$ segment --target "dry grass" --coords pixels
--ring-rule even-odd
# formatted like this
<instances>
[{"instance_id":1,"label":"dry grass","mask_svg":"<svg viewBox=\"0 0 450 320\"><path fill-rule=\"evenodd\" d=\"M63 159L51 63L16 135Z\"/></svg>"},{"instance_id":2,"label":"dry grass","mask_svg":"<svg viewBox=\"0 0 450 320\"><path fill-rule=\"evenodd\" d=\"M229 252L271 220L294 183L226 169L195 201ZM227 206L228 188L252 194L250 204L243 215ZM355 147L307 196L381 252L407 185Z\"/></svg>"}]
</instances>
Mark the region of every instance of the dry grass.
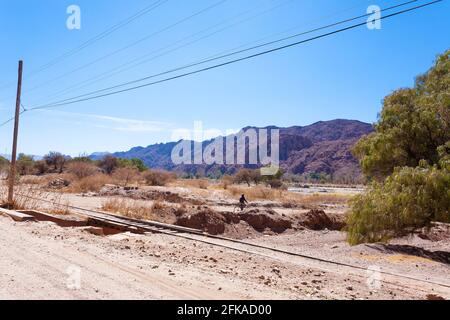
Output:
<instances>
[{"instance_id":1,"label":"dry grass","mask_svg":"<svg viewBox=\"0 0 450 320\"><path fill-rule=\"evenodd\" d=\"M71 214L69 207L69 203L70 202L66 201L65 202L55 205L49 209L47 209L47 212L52 214L61 215L67 215Z\"/></svg>"},{"instance_id":2,"label":"dry grass","mask_svg":"<svg viewBox=\"0 0 450 320\"><path fill-rule=\"evenodd\" d=\"M14 194L14 201L10 208L17 210L34 210L48 212L48 213L64 215L70 214L69 205L68 201L63 201L61 193L49 193L42 189L37 185L27 184L29 185L19 185L15 187ZM6 197L6 192L3 192L4 197ZM2 200L6 204L6 198Z\"/></svg>"},{"instance_id":3,"label":"dry grass","mask_svg":"<svg viewBox=\"0 0 450 320\"><path fill-rule=\"evenodd\" d=\"M86 162L79 161L75 161L68 164L67 169L68 172L76 176L78 179L82 179L95 174L99 171L99 168L94 165L94 164Z\"/></svg>"},{"instance_id":4,"label":"dry grass","mask_svg":"<svg viewBox=\"0 0 450 320\"><path fill-rule=\"evenodd\" d=\"M137 185L140 179L140 175L138 170L134 168L125 167L121 168L115 169L111 176L115 183L121 186L125 187L131 185L129 184L133 184Z\"/></svg>"},{"instance_id":5,"label":"dry grass","mask_svg":"<svg viewBox=\"0 0 450 320\"><path fill-rule=\"evenodd\" d=\"M105 211L117 213L129 217L139 219L154 219L153 211L163 207L162 203L156 202L151 205L145 204L139 201L129 199L117 198L112 198L107 200L103 203L102 208Z\"/></svg>"},{"instance_id":6,"label":"dry grass","mask_svg":"<svg viewBox=\"0 0 450 320\"><path fill-rule=\"evenodd\" d=\"M206 179L179 179L169 183L169 186L177 187L192 188L202 189L203 190L207 190L210 184L208 180Z\"/></svg>"},{"instance_id":7,"label":"dry grass","mask_svg":"<svg viewBox=\"0 0 450 320\"><path fill-rule=\"evenodd\" d=\"M113 183L115 181L109 175L103 174L98 174L86 177L73 182L65 191L73 193L94 192L98 192L104 185Z\"/></svg>"},{"instance_id":8,"label":"dry grass","mask_svg":"<svg viewBox=\"0 0 450 320\"><path fill-rule=\"evenodd\" d=\"M164 186L170 182L175 180L176 179L176 175L172 173L166 171L158 170L147 170L142 174L143 178L144 179L146 184L150 186Z\"/></svg>"},{"instance_id":9,"label":"dry grass","mask_svg":"<svg viewBox=\"0 0 450 320\"><path fill-rule=\"evenodd\" d=\"M310 206L317 206L323 204L336 204L345 205L352 197L352 195L336 194L331 193L327 194L318 193L310 194L301 194L293 192L287 192L287 191L283 194L282 203L293 203L301 205Z\"/></svg>"},{"instance_id":10,"label":"dry grass","mask_svg":"<svg viewBox=\"0 0 450 320\"><path fill-rule=\"evenodd\" d=\"M310 206L316 206L322 204L346 204L351 197L350 195L334 194L303 194L292 192L285 190L273 189L262 186L247 187L241 186L229 186L226 191L234 198L238 197L243 193L249 201L262 200L267 200L281 202L287 206L291 204Z\"/></svg>"},{"instance_id":11,"label":"dry grass","mask_svg":"<svg viewBox=\"0 0 450 320\"><path fill-rule=\"evenodd\" d=\"M260 186L249 187L237 186L228 186L227 191L234 197L238 197L244 193L248 201L261 200L271 200L273 201L282 199L282 190L272 189L266 187Z\"/></svg>"},{"instance_id":12,"label":"dry grass","mask_svg":"<svg viewBox=\"0 0 450 320\"><path fill-rule=\"evenodd\" d=\"M56 179L63 179L71 181L75 178L70 174L47 174L45 175L38 176L34 175L29 175L21 176L19 182L19 184L24 185L37 185L46 186L52 181Z\"/></svg>"}]
</instances>

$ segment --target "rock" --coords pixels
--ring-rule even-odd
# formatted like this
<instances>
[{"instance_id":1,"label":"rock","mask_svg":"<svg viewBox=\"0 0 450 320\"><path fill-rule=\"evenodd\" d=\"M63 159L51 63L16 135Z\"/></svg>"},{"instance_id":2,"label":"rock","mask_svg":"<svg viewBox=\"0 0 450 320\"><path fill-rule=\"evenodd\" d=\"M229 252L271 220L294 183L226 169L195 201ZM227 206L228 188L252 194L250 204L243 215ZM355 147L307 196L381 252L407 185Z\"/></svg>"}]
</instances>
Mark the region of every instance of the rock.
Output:
<instances>
[{"instance_id":1,"label":"rock","mask_svg":"<svg viewBox=\"0 0 450 320\"><path fill-rule=\"evenodd\" d=\"M226 220L223 215L212 210L208 208L192 214L184 214L177 218L176 224L182 226L186 227L205 231L212 235L223 234L225 231L225 226Z\"/></svg>"},{"instance_id":2,"label":"rock","mask_svg":"<svg viewBox=\"0 0 450 320\"><path fill-rule=\"evenodd\" d=\"M347 286L346 289L350 291L353 291L353 287L351 286Z\"/></svg>"},{"instance_id":3,"label":"rock","mask_svg":"<svg viewBox=\"0 0 450 320\"><path fill-rule=\"evenodd\" d=\"M104 236L103 228L97 227L93 227L89 226L87 227L81 227L80 229L86 232L99 236Z\"/></svg>"},{"instance_id":4,"label":"rock","mask_svg":"<svg viewBox=\"0 0 450 320\"><path fill-rule=\"evenodd\" d=\"M318 209L314 209L300 217L300 224L312 230L326 230L323 232L328 232L328 230L341 230L346 225L345 223L344 216L342 216L327 214L322 210Z\"/></svg>"},{"instance_id":5,"label":"rock","mask_svg":"<svg viewBox=\"0 0 450 320\"><path fill-rule=\"evenodd\" d=\"M53 180L48 183L48 187L51 188L58 189L69 186L70 185L70 181L60 178L56 178L58 179Z\"/></svg>"}]
</instances>

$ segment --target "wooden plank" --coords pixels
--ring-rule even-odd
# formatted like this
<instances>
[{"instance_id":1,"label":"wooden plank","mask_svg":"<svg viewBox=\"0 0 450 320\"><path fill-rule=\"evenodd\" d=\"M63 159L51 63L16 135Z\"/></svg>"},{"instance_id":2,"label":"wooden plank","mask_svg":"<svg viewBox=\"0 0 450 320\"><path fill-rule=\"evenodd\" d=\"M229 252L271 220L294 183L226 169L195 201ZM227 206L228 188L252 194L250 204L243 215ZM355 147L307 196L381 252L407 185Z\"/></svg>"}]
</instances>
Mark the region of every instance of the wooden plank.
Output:
<instances>
[{"instance_id":1,"label":"wooden plank","mask_svg":"<svg viewBox=\"0 0 450 320\"><path fill-rule=\"evenodd\" d=\"M43 212L35 210L18 210L20 213L29 215L33 216L36 220L41 221L50 221L55 223L59 226L64 227L82 227L87 225L87 221L85 220L79 220L67 219L66 217L62 216L56 216Z\"/></svg>"},{"instance_id":2,"label":"wooden plank","mask_svg":"<svg viewBox=\"0 0 450 320\"><path fill-rule=\"evenodd\" d=\"M35 221L35 219L33 216L19 212L2 208L0 208L0 214L12 218L13 220L21 222L26 221Z\"/></svg>"}]
</instances>

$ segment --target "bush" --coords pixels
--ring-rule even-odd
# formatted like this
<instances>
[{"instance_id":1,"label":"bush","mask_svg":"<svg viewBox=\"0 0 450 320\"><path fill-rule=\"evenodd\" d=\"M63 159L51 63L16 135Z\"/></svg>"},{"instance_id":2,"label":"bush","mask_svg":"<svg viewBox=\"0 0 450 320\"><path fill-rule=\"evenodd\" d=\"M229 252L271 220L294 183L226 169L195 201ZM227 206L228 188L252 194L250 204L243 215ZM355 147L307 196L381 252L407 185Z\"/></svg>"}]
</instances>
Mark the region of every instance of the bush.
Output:
<instances>
[{"instance_id":1,"label":"bush","mask_svg":"<svg viewBox=\"0 0 450 320\"><path fill-rule=\"evenodd\" d=\"M99 173L101 174L97 174L83 178L71 184L68 191L73 192L98 192L104 185L109 184L112 182L112 178L110 176L103 174Z\"/></svg>"},{"instance_id":2,"label":"bush","mask_svg":"<svg viewBox=\"0 0 450 320\"><path fill-rule=\"evenodd\" d=\"M440 170L436 167L416 168L405 167L396 170L384 183L374 182L366 193L358 196L351 202L352 212L348 219L348 240L350 244L358 244L364 242L371 242L386 241L392 238L430 225L432 221L450 222L450 172L446 170Z\"/></svg>"},{"instance_id":3,"label":"bush","mask_svg":"<svg viewBox=\"0 0 450 320\"><path fill-rule=\"evenodd\" d=\"M36 161L34 164L34 170L37 175L42 175L48 172L49 168L45 160L39 160L41 161Z\"/></svg>"},{"instance_id":4,"label":"bush","mask_svg":"<svg viewBox=\"0 0 450 320\"><path fill-rule=\"evenodd\" d=\"M386 241L393 237L407 233L419 228L428 227L432 221L445 222L450 221L450 119L449 115L450 105L450 49L436 60L435 65L426 73L416 78L416 82L414 88L397 90L384 100L384 105L374 132L358 141L353 151L360 160L360 165L367 178L378 181L373 183L365 194L356 197L352 204L352 211L348 223L348 241L352 244L367 242Z\"/></svg>"},{"instance_id":5,"label":"bush","mask_svg":"<svg viewBox=\"0 0 450 320\"><path fill-rule=\"evenodd\" d=\"M68 164L68 172L74 175L79 179L80 179L93 175L98 172L99 169L94 165L91 163L83 161L73 161Z\"/></svg>"},{"instance_id":6,"label":"bush","mask_svg":"<svg viewBox=\"0 0 450 320\"><path fill-rule=\"evenodd\" d=\"M99 165L102 170L107 174L112 174L114 170L119 167L118 159L110 155L106 155L100 162Z\"/></svg>"},{"instance_id":7,"label":"bush","mask_svg":"<svg viewBox=\"0 0 450 320\"><path fill-rule=\"evenodd\" d=\"M283 182L279 179L271 179L267 181L267 183L271 188L276 189L280 189L284 188L284 186Z\"/></svg>"},{"instance_id":8,"label":"bush","mask_svg":"<svg viewBox=\"0 0 450 320\"><path fill-rule=\"evenodd\" d=\"M138 181L137 180L139 175L139 171L135 168L127 167L122 167L124 168L119 168L114 171L112 175L113 179L117 181L118 183L119 184L125 187L130 183Z\"/></svg>"},{"instance_id":9,"label":"bush","mask_svg":"<svg viewBox=\"0 0 450 320\"><path fill-rule=\"evenodd\" d=\"M16 165L17 169L17 173L20 175L29 175L33 173L34 165L34 160L32 156L28 156L24 154L19 154Z\"/></svg>"},{"instance_id":10,"label":"bush","mask_svg":"<svg viewBox=\"0 0 450 320\"><path fill-rule=\"evenodd\" d=\"M252 170L248 169L241 169L235 174L234 179L234 183L240 184L241 183L245 183L250 187L251 183L258 184L260 183L262 178L259 169Z\"/></svg>"},{"instance_id":11,"label":"bush","mask_svg":"<svg viewBox=\"0 0 450 320\"><path fill-rule=\"evenodd\" d=\"M171 173L165 171L159 170L148 170L144 172L143 177L147 185L152 186L164 186L171 181L175 179L175 175Z\"/></svg>"},{"instance_id":12,"label":"bush","mask_svg":"<svg viewBox=\"0 0 450 320\"><path fill-rule=\"evenodd\" d=\"M228 175L224 175L221 179L221 187L225 190L227 190L228 187L233 184L234 179L233 177Z\"/></svg>"},{"instance_id":13,"label":"bush","mask_svg":"<svg viewBox=\"0 0 450 320\"><path fill-rule=\"evenodd\" d=\"M147 168L142 160L137 158L130 159L126 159L121 158L117 159L119 168L120 167L128 167L137 169L139 172L143 172L148 169Z\"/></svg>"},{"instance_id":14,"label":"bush","mask_svg":"<svg viewBox=\"0 0 450 320\"><path fill-rule=\"evenodd\" d=\"M71 158L58 152L50 151L47 155L43 156L45 161L49 167L52 167L55 172L62 173L64 168L65 163Z\"/></svg>"}]
</instances>

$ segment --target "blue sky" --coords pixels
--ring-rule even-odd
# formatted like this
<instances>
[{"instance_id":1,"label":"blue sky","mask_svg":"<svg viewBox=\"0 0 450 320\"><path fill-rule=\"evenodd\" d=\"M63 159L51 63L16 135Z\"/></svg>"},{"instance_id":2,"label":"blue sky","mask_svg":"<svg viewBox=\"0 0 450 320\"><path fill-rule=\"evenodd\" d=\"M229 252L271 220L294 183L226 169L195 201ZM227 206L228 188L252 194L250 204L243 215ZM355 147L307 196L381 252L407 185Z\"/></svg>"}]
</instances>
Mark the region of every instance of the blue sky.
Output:
<instances>
[{"instance_id":1,"label":"blue sky","mask_svg":"<svg viewBox=\"0 0 450 320\"><path fill-rule=\"evenodd\" d=\"M173 130L181 128L193 129L194 121L202 121L205 129L237 129L249 125L265 126L270 125L286 126L310 124L317 121L344 118L375 122L383 97L399 87L412 86L416 75L427 70L437 55L450 47L450 3L446 0L434 6L383 21L381 30L370 30L364 27L251 60L177 80L114 96L53 109L25 113L21 119L18 151L38 155L54 150L73 155L98 151L118 151L170 140ZM374 4L383 8L403 1L353 0L344 1L318 0L228 0L172 28L166 27L220 1L218 0L169 0L156 9L42 72L32 73L48 62L76 47L155 1L149 0L70 0L0 0L0 115L2 122L13 115L18 59L24 59L23 105L29 107L44 104L156 73L197 61L215 54L263 39L267 41L365 13L368 6ZM81 30L68 30L66 8L73 3L81 7ZM11 148L12 123L0 128L0 153L9 153ZM149 61L106 78L99 76L140 57ZM147 39L78 71L74 70L146 36ZM198 41L170 52L166 51L193 40ZM168 29L153 36L148 36L162 29ZM84 81L85 86L74 86Z\"/></svg>"}]
</instances>

